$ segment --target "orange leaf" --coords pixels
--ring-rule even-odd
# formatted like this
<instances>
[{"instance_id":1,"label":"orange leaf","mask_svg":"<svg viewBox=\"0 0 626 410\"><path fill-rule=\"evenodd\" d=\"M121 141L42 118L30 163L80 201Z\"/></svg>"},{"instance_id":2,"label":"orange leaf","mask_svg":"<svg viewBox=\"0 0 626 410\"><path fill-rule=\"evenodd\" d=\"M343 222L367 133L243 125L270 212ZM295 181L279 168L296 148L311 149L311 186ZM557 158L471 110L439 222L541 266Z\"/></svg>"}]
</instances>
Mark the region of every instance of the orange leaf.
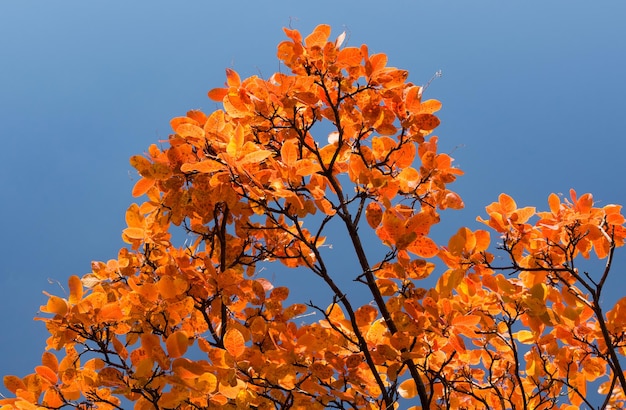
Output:
<instances>
[{"instance_id":1,"label":"orange leaf","mask_svg":"<svg viewBox=\"0 0 626 410\"><path fill-rule=\"evenodd\" d=\"M277 301L281 301L286 300L289 294L289 288L285 287L278 287L274 289L273 289L270 295L270 299Z\"/></svg>"},{"instance_id":2,"label":"orange leaf","mask_svg":"<svg viewBox=\"0 0 626 410\"><path fill-rule=\"evenodd\" d=\"M360 64L362 60L362 55L360 49L355 47L347 47L341 50L340 50L337 56L337 60L336 64L340 67L349 67L356 66Z\"/></svg>"},{"instance_id":3,"label":"orange leaf","mask_svg":"<svg viewBox=\"0 0 626 410\"><path fill-rule=\"evenodd\" d=\"M382 220L383 214L381 206L376 202L370 202L367 206L365 211L367 223L374 229L378 227Z\"/></svg>"},{"instance_id":4,"label":"orange leaf","mask_svg":"<svg viewBox=\"0 0 626 410\"><path fill-rule=\"evenodd\" d=\"M35 368L35 372L50 382L50 383L55 384L58 382L58 378L56 373L51 369L46 366L36 366Z\"/></svg>"},{"instance_id":5,"label":"orange leaf","mask_svg":"<svg viewBox=\"0 0 626 410\"><path fill-rule=\"evenodd\" d=\"M44 308L42 305L42 310L43 312L56 314L61 316L65 316L68 310L67 301L61 298L56 296L50 295L46 292L43 293L49 296L47 304Z\"/></svg>"},{"instance_id":6,"label":"orange leaf","mask_svg":"<svg viewBox=\"0 0 626 410\"><path fill-rule=\"evenodd\" d=\"M501 193L498 198L501 208L503 214L505 215L509 215L517 209L517 206L514 200L509 196L507 194Z\"/></svg>"},{"instance_id":7,"label":"orange leaf","mask_svg":"<svg viewBox=\"0 0 626 410\"><path fill-rule=\"evenodd\" d=\"M259 150L247 154L241 159L240 164L245 165L245 164L256 163L260 163L272 155L272 152L267 150Z\"/></svg>"},{"instance_id":8,"label":"orange leaf","mask_svg":"<svg viewBox=\"0 0 626 410\"><path fill-rule=\"evenodd\" d=\"M462 353L466 351L466 347L464 342L462 338L458 335L454 334L449 337L448 341L455 351Z\"/></svg>"},{"instance_id":9,"label":"orange leaf","mask_svg":"<svg viewBox=\"0 0 626 410\"><path fill-rule=\"evenodd\" d=\"M296 142L293 138L284 142L280 150L281 154L281 160L285 165L290 166L294 165L298 159L298 150L296 144Z\"/></svg>"},{"instance_id":10,"label":"orange leaf","mask_svg":"<svg viewBox=\"0 0 626 410\"><path fill-rule=\"evenodd\" d=\"M166 341L166 346L168 353L171 358L178 358L184 355L187 350L188 346L188 339L187 334L183 331L176 331L169 336Z\"/></svg>"},{"instance_id":11,"label":"orange leaf","mask_svg":"<svg viewBox=\"0 0 626 410\"><path fill-rule=\"evenodd\" d=\"M175 127L174 130L177 134L184 138L195 138L193 139L203 140L205 136L203 128L193 124L189 123L184 123Z\"/></svg>"},{"instance_id":12,"label":"orange leaf","mask_svg":"<svg viewBox=\"0 0 626 410\"><path fill-rule=\"evenodd\" d=\"M418 395L417 388L415 381L411 378L411 379L406 380L400 384L398 388L398 392L401 397L405 399L409 399L413 398Z\"/></svg>"},{"instance_id":13,"label":"orange leaf","mask_svg":"<svg viewBox=\"0 0 626 410\"><path fill-rule=\"evenodd\" d=\"M169 164L161 162L156 162L152 164L151 171L151 178L158 180L165 180L169 178L172 174L172 170Z\"/></svg>"},{"instance_id":14,"label":"orange leaf","mask_svg":"<svg viewBox=\"0 0 626 410\"><path fill-rule=\"evenodd\" d=\"M80 278L76 275L72 275L68 281L69 291L70 289L69 302L71 304L77 304L82 299L83 291L82 282Z\"/></svg>"},{"instance_id":15,"label":"orange leaf","mask_svg":"<svg viewBox=\"0 0 626 410\"><path fill-rule=\"evenodd\" d=\"M305 38L305 44L307 48L311 48L316 46L319 47L323 47L327 41L330 35L331 29L329 25L321 24L316 27L310 35Z\"/></svg>"},{"instance_id":16,"label":"orange leaf","mask_svg":"<svg viewBox=\"0 0 626 410\"><path fill-rule=\"evenodd\" d=\"M453 326L475 326L479 323L481 319L480 316L476 315L460 315L453 318L452 323Z\"/></svg>"},{"instance_id":17,"label":"orange leaf","mask_svg":"<svg viewBox=\"0 0 626 410\"><path fill-rule=\"evenodd\" d=\"M10 375L6 375L8 376L4 376L3 381L6 388L8 390L12 393L15 394L18 389L22 390L26 390L26 386L23 381L19 377Z\"/></svg>"},{"instance_id":18,"label":"orange leaf","mask_svg":"<svg viewBox=\"0 0 626 410\"><path fill-rule=\"evenodd\" d=\"M432 114L418 114L415 118L414 123L416 127L422 130L429 131L434 129L440 124L440 120L436 116Z\"/></svg>"},{"instance_id":19,"label":"orange leaf","mask_svg":"<svg viewBox=\"0 0 626 410\"><path fill-rule=\"evenodd\" d=\"M187 163L183 164L180 168L182 172L192 172L194 171L202 173L209 173L221 170L225 168L223 164L217 161L211 159L207 159L200 162L194 163Z\"/></svg>"},{"instance_id":20,"label":"orange leaf","mask_svg":"<svg viewBox=\"0 0 626 410\"><path fill-rule=\"evenodd\" d=\"M118 302L111 302L107 303L101 308L99 316L102 321L118 321L122 319L124 315Z\"/></svg>"},{"instance_id":21,"label":"orange leaf","mask_svg":"<svg viewBox=\"0 0 626 410\"><path fill-rule=\"evenodd\" d=\"M41 358L42 365L46 366L56 373L58 370L58 360L56 356L52 353L48 351L47 351L42 354L42 360Z\"/></svg>"},{"instance_id":22,"label":"orange leaf","mask_svg":"<svg viewBox=\"0 0 626 410\"><path fill-rule=\"evenodd\" d=\"M312 374L322 380L328 380L333 376L335 372L332 367L322 363L316 362L308 367Z\"/></svg>"},{"instance_id":23,"label":"orange leaf","mask_svg":"<svg viewBox=\"0 0 626 410\"><path fill-rule=\"evenodd\" d=\"M196 378L200 375L204 374L207 370L203 366L195 362L185 358L176 358L172 363L172 369L176 375L184 379Z\"/></svg>"},{"instance_id":24,"label":"orange leaf","mask_svg":"<svg viewBox=\"0 0 626 410\"><path fill-rule=\"evenodd\" d=\"M98 381L101 385L105 386L114 387L121 387L125 386L124 381L124 377L123 373L119 370L115 368L111 367L104 367L98 374Z\"/></svg>"},{"instance_id":25,"label":"orange leaf","mask_svg":"<svg viewBox=\"0 0 626 410\"><path fill-rule=\"evenodd\" d=\"M407 249L409 251L421 257L426 258L430 258L435 256L439 253L439 249L435 242L431 239L425 236L418 236Z\"/></svg>"},{"instance_id":26,"label":"orange leaf","mask_svg":"<svg viewBox=\"0 0 626 410\"><path fill-rule=\"evenodd\" d=\"M356 321L358 326L368 326L375 320L378 315L378 311L373 306L369 305L364 305L359 307L355 313Z\"/></svg>"},{"instance_id":27,"label":"orange leaf","mask_svg":"<svg viewBox=\"0 0 626 410\"><path fill-rule=\"evenodd\" d=\"M132 190L132 193L133 197L138 197L144 195L151 187L155 185L156 181L156 180L143 177L137 181Z\"/></svg>"},{"instance_id":28,"label":"orange leaf","mask_svg":"<svg viewBox=\"0 0 626 410\"><path fill-rule=\"evenodd\" d=\"M558 215L558 214L560 210L560 199L557 194L551 193L549 196L548 201L550 209L553 215Z\"/></svg>"},{"instance_id":29,"label":"orange leaf","mask_svg":"<svg viewBox=\"0 0 626 410\"><path fill-rule=\"evenodd\" d=\"M139 155L135 155L130 158L130 165L134 167L142 176L146 177L150 177L150 171L152 164L148 159L144 157Z\"/></svg>"},{"instance_id":30,"label":"orange leaf","mask_svg":"<svg viewBox=\"0 0 626 410\"><path fill-rule=\"evenodd\" d=\"M228 89L224 88L214 88L208 92L208 96L211 100L219 102L221 102L228 93Z\"/></svg>"},{"instance_id":31,"label":"orange leaf","mask_svg":"<svg viewBox=\"0 0 626 410\"><path fill-rule=\"evenodd\" d=\"M234 328L230 328L232 329L227 330L223 341L225 349L235 358L237 358L242 355L245 350L245 340L243 336L240 331Z\"/></svg>"},{"instance_id":32,"label":"orange leaf","mask_svg":"<svg viewBox=\"0 0 626 410\"><path fill-rule=\"evenodd\" d=\"M406 225L407 231L414 232L419 235L424 235L428 234L431 226L439 222L439 215L430 212L421 211L410 218Z\"/></svg>"},{"instance_id":33,"label":"orange leaf","mask_svg":"<svg viewBox=\"0 0 626 410\"><path fill-rule=\"evenodd\" d=\"M437 100L432 99L430 100L425 101L419 105L419 111L422 113L426 113L431 114L435 112L440 110L442 106L441 102Z\"/></svg>"},{"instance_id":34,"label":"orange leaf","mask_svg":"<svg viewBox=\"0 0 626 410\"><path fill-rule=\"evenodd\" d=\"M49 408L62 408L64 404L62 400L58 391L53 386L49 386L45 391L43 396L42 403L46 405L48 409Z\"/></svg>"},{"instance_id":35,"label":"orange leaf","mask_svg":"<svg viewBox=\"0 0 626 410\"><path fill-rule=\"evenodd\" d=\"M240 77L237 72L229 68L226 68L227 84L231 87L239 87L241 83L241 81Z\"/></svg>"},{"instance_id":36,"label":"orange leaf","mask_svg":"<svg viewBox=\"0 0 626 410\"><path fill-rule=\"evenodd\" d=\"M144 227L144 217L141 215L139 206L134 203L130 205L125 214L125 221L128 227Z\"/></svg>"},{"instance_id":37,"label":"orange leaf","mask_svg":"<svg viewBox=\"0 0 626 410\"><path fill-rule=\"evenodd\" d=\"M123 233L129 238L134 239L143 239L145 236L145 231L143 228L131 227L129 228L124 229Z\"/></svg>"}]
</instances>

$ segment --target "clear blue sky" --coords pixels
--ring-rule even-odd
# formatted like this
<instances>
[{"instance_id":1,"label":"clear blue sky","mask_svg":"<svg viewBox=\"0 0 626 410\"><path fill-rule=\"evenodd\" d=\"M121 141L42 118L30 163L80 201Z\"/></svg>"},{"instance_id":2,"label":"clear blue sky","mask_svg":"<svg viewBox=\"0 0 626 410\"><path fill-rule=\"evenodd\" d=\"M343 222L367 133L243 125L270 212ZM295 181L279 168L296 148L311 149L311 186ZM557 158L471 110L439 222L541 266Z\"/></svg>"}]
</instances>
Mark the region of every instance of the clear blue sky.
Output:
<instances>
[{"instance_id":1,"label":"clear blue sky","mask_svg":"<svg viewBox=\"0 0 626 410\"><path fill-rule=\"evenodd\" d=\"M501 191L511 194L520 204L545 207L549 192L592 192L599 203L626 203L623 179L626 119L626 3L622 1L585 2L581 1L290 1L167 2L159 1L75 1L37 2L24 0L0 2L0 111L1 127L0 172L2 231L0 254L0 374L27 375L38 362L47 337L42 323L31 320L46 299L41 290L63 295L56 281L65 286L68 276L90 272L90 261L115 258L120 247L125 208L134 200L129 193L137 177L127 160L170 134L169 119L192 109L214 110L218 106L206 98L207 91L224 83L224 68L232 67L243 76L258 74L267 77L279 69L274 48L284 37L282 27L290 25L305 34L320 22L332 25L334 37L346 29L350 45L368 44L371 51L388 53L390 65L409 69L411 82L424 85L438 69L444 74L428 88L425 96L443 101L439 134L442 151L450 152L467 175L453 186L464 198L467 210L443 215L448 221L436 234L447 238L462 225L476 227L475 218ZM620 257L615 267L612 300L626 293L620 270L624 270L626 258Z\"/></svg>"}]
</instances>

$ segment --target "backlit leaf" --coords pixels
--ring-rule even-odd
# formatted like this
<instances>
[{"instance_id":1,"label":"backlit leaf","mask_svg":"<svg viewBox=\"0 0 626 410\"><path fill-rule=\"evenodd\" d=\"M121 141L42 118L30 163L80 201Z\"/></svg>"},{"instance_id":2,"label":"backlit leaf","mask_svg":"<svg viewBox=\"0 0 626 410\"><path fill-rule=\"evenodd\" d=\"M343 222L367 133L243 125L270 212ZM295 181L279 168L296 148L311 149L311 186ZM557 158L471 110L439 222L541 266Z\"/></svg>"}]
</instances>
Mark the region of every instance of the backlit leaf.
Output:
<instances>
[{"instance_id":1,"label":"backlit leaf","mask_svg":"<svg viewBox=\"0 0 626 410\"><path fill-rule=\"evenodd\" d=\"M58 360L56 356L52 353L48 351L45 351L42 355L41 364L49 368L54 372L56 373L58 370Z\"/></svg>"},{"instance_id":2,"label":"backlit leaf","mask_svg":"<svg viewBox=\"0 0 626 410\"><path fill-rule=\"evenodd\" d=\"M16 376L8 375L3 377L4 386L5 386L7 390L14 394L15 394L18 389L25 390L26 390L26 386L20 378Z\"/></svg>"},{"instance_id":3,"label":"backlit leaf","mask_svg":"<svg viewBox=\"0 0 626 410\"><path fill-rule=\"evenodd\" d=\"M53 370L46 366L36 366L35 369L36 373L44 378L50 382L50 383L55 384L58 382L58 378L56 372L53 371Z\"/></svg>"},{"instance_id":4,"label":"backlit leaf","mask_svg":"<svg viewBox=\"0 0 626 410\"><path fill-rule=\"evenodd\" d=\"M77 275L73 275L68 279L69 292L70 290L69 299L69 304L76 304L82 299L83 291L83 287L81 279Z\"/></svg>"},{"instance_id":5,"label":"backlit leaf","mask_svg":"<svg viewBox=\"0 0 626 410\"><path fill-rule=\"evenodd\" d=\"M419 235L407 248L407 250L416 255L420 257L426 258L430 258L435 256L439 253L439 249L435 242L431 239L425 236Z\"/></svg>"},{"instance_id":6,"label":"backlit leaf","mask_svg":"<svg viewBox=\"0 0 626 410\"><path fill-rule=\"evenodd\" d=\"M348 67L357 65L361 63L362 57L360 49L355 47L347 47L339 51L337 58L337 65L340 67Z\"/></svg>"},{"instance_id":7,"label":"backlit leaf","mask_svg":"<svg viewBox=\"0 0 626 410\"><path fill-rule=\"evenodd\" d=\"M418 393L416 384L413 379L408 379L398 385L398 392L401 397L405 399L410 399L416 397Z\"/></svg>"},{"instance_id":8,"label":"backlit leaf","mask_svg":"<svg viewBox=\"0 0 626 410\"><path fill-rule=\"evenodd\" d=\"M240 331L234 328L230 328L232 329L227 330L224 336L224 347L235 359L242 355L245 350L245 340L243 336Z\"/></svg>"},{"instance_id":9,"label":"backlit leaf","mask_svg":"<svg viewBox=\"0 0 626 410\"><path fill-rule=\"evenodd\" d=\"M156 181L154 179L150 179L143 177L142 176L135 184L132 190L132 194L134 197L138 197L144 195L149 189L153 187Z\"/></svg>"},{"instance_id":10,"label":"backlit leaf","mask_svg":"<svg viewBox=\"0 0 626 410\"><path fill-rule=\"evenodd\" d=\"M376 229L380 224L382 220L383 216L383 212L381 206L376 202L370 202L366 208L366 219L368 223L371 228Z\"/></svg>"},{"instance_id":11,"label":"backlit leaf","mask_svg":"<svg viewBox=\"0 0 626 410\"><path fill-rule=\"evenodd\" d=\"M178 358L182 356L186 353L188 346L188 338L186 333L182 331L177 331L168 336L166 342L166 346L168 354L172 358Z\"/></svg>"},{"instance_id":12,"label":"backlit leaf","mask_svg":"<svg viewBox=\"0 0 626 410\"><path fill-rule=\"evenodd\" d=\"M316 47L323 47L328 40L331 30L330 26L323 24L316 26L310 35L305 38L305 44L307 48Z\"/></svg>"}]
</instances>

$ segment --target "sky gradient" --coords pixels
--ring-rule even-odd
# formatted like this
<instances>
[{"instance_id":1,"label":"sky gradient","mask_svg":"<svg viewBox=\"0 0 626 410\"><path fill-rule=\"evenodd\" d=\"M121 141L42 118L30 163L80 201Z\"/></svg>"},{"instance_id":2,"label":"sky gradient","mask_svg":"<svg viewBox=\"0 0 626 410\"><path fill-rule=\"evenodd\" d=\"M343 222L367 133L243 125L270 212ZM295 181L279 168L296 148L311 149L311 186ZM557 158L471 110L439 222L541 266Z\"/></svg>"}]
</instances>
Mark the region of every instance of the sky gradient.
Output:
<instances>
[{"instance_id":1,"label":"sky gradient","mask_svg":"<svg viewBox=\"0 0 626 410\"><path fill-rule=\"evenodd\" d=\"M450 153L466 174L450 187L464 198L466 210L445 213L434 235L442 241L464 225L477 229L476 216L503 191L513 196L520 206L532 205L545 210L549 193L592 192L600 205L626 202L623 179L626 119L624 97L626 93L626 2L553 1L549 2L460 1L312 2L286 1L258 2L193 2L92 2L70 1L48 2L0 2L0 113L3 148L0 152L2 236L1 240L0 296L0 374L28 375L39 362L47 338L43 323L32 320L46 299L44 291L63 296L69 275L89 273L91 261L113 259L123 244L124 212L134 200L129 193L138 176L127 160L170 135L169 120L193 108L211 112L219 107L205 96L208 90L224 85L226 66L235 69L243 78L254 74L266 78L279 69L275 46L285 38L281 28L289 25L306 35L319 23L331 24L334 38L346 30L348 46L367 44L371 52L387 53L390 65L409 70L409 81L423 85L440 69L444 75L431 83L424 96L441 100L440 151ZM620 276L626 261L623 249L614 266L612 292L605 297L613 301L626 294L625 282Z\"/></svg>"}]
</instances>

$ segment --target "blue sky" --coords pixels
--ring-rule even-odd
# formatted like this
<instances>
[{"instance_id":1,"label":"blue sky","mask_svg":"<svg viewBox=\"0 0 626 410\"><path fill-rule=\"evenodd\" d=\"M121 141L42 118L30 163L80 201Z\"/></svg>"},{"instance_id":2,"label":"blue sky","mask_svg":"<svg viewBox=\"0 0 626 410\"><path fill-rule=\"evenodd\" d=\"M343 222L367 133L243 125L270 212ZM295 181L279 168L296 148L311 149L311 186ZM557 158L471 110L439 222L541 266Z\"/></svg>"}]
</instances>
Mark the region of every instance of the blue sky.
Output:
<instances>
[{"instance_id":1,"label":"blue sky","mask_svg":"<svg viewBox=\"0 0 626 410\"><path fill-rule=\"evenodd\" d=\"M590 2L574 1L365 1L341 2L321 1L213 2L192 0L183 2L146 1L128 2L114 1L0 2L0 114L1 124L0 175L2 228L0 282L0 374L27 375L38 362L47 337L42 323L31 320L45 300L42 290L62 295L68 276L90 272L90 261L113 259L123 244L120 237L126 208L134 200L129 193L137 177L127 160L170 134L169 119L196 108L211 112L218 106L206 97L207 90L223 85L225 67L235 68L241 76L260 75L266 78L279 69L275 53L276 45L285 38L281 28L290 25L305 34L319 23L331 24L334 37L346 29L350 46L366 43L372 52L385 52L391 65L410 70L410 81L424 85L439 69L444 73L426 90L426 97L442 100L441 125L438 129L441 151L450 152L466 174L453 187L466 200L466 210L444 214L444 223L434 234L446 239L462 225L478 228L474 218L503 191L512 195L520 205L534 205L545 208L549 192L592 192L599 204L626 203L623 179L626 119L624 97L626 93L626 3L619 1ZM617 259L610 301L626 293L624 281L618 277L626 259L622 256Z\"/></svg>"}]
</instances>

